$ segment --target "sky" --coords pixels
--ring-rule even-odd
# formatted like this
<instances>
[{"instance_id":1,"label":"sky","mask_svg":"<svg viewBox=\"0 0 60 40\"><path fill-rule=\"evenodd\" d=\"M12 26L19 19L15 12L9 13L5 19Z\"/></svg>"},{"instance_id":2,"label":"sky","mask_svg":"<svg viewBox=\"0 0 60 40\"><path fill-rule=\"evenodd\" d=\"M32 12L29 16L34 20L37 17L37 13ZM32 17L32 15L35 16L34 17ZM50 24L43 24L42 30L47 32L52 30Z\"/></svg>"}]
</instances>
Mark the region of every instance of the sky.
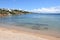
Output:
<instances>
[{"instance_id":1,"label":"sky","mask_svg":"<svg viewBox=\"0 0 60 40\"><path fill-rule=\"evenodd\" d=\"M21 9L30 11L35 12L41 12L46 13L44 12L48 13L48 12L52 13L56 12L54 13L60 13L60 0L0 0L0 8L4 8L17 9Z\"/></svg>"}]
</instances>

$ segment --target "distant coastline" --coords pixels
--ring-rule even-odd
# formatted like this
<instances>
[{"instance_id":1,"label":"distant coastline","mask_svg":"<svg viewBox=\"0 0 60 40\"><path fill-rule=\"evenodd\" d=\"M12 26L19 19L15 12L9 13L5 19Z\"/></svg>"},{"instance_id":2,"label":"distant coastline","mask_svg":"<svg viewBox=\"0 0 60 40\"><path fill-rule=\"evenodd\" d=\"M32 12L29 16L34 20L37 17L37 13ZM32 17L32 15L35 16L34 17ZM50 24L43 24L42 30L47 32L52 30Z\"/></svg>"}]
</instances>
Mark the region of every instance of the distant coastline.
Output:
<instances>
[{"instance_id":1,"label":"distant coastline","mask_svg":"<svg viewBox=\"0 0 60 40\"><path fill-rule=\"evenodd\" d=\"M38 14L45 15L60 15L60 13L38 13ZM33 12L31 13L37 14Z\"/></svg>"},{"instance_id":2,"label":"distant coastline","mask_svg":"<svg viewBox=\"0 0 60 40\"><path fill-rule=\"evenodd\" d=\"M8 10L10 9L0 8L0 16L5 16L12 15L16 15L27 14L31 13L32 12L24 11L24 10L12 9Z\"/></svg>"}]
</instances>

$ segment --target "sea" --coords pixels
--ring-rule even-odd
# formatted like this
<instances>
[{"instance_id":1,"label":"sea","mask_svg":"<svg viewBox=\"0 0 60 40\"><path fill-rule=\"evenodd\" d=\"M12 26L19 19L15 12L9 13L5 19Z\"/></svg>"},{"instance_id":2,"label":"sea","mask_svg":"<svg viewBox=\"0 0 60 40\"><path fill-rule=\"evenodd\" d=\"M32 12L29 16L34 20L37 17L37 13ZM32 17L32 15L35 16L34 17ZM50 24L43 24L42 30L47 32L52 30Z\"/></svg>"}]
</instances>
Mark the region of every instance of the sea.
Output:
<instances>
[{"instance_id":1,"label":"sea","mask_svg":"<svg viewBox=\"0 0 60 40\"><path fill-rule=\"evenodd\" d=\"M29 29L27 28L31 29L41 31L44 33L44 31L47 35L49 33L50 34L54 34L60 37L60 14L48 14L50 13L46 14L34 13L30 13L32 14L27 14L17 15L13 15L2 17L0 17L0 24L15 25L17 27L23 27ZM10 27L12 27L11 25Z\"/></svg>"}]
</instances>

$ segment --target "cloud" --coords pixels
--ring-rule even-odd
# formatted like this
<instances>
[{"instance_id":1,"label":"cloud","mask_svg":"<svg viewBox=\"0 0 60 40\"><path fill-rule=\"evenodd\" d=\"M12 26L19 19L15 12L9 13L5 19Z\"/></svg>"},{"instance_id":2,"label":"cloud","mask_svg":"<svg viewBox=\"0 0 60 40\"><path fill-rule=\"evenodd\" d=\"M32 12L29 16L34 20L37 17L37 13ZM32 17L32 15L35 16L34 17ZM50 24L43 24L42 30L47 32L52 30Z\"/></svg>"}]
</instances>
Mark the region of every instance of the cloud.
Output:
<instances>
[{"instance_id":1,"label":"cloud","mask_svg":"<svg viewBox=\"0 0 60 40\"><path fill-rule=\"evenodd\" d=\"M41 8L30 10L32 12L44 13L60 13L60 6L56 7L52 7L46 8Z\"/></svg>"}]
</instances>

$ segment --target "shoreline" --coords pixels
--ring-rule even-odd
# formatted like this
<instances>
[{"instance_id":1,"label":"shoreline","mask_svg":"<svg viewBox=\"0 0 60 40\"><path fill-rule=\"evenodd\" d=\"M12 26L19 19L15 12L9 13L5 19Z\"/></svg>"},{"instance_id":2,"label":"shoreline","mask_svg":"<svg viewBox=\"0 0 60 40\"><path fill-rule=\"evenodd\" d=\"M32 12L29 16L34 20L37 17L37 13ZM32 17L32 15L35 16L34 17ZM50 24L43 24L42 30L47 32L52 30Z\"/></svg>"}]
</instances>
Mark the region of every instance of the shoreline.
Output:
<instances>
[{"instance_id":1,"label":"shoreline","mask_svg":"<svg viewBox=\"0 0 60 40\"><path fill-rule=\"evenodd\" d=\"M37 37L40 37L46 39L44 38L51 40L60 40L60 37L56 37L48 35L43 34L42 35L40 31L40 33L38 32L36 31L38 30L33 30L27 29L20 27L22 28L13 26L12 28L10 27L4 27L0 26L0 30L6 31L4 30L6 30L10 31L14 33L22 33L26 34L33 35ZM7 24L6 26L8 26ZM3 26L4 26L4 25L3 24Z\"/></svg>"}]
</instances>

